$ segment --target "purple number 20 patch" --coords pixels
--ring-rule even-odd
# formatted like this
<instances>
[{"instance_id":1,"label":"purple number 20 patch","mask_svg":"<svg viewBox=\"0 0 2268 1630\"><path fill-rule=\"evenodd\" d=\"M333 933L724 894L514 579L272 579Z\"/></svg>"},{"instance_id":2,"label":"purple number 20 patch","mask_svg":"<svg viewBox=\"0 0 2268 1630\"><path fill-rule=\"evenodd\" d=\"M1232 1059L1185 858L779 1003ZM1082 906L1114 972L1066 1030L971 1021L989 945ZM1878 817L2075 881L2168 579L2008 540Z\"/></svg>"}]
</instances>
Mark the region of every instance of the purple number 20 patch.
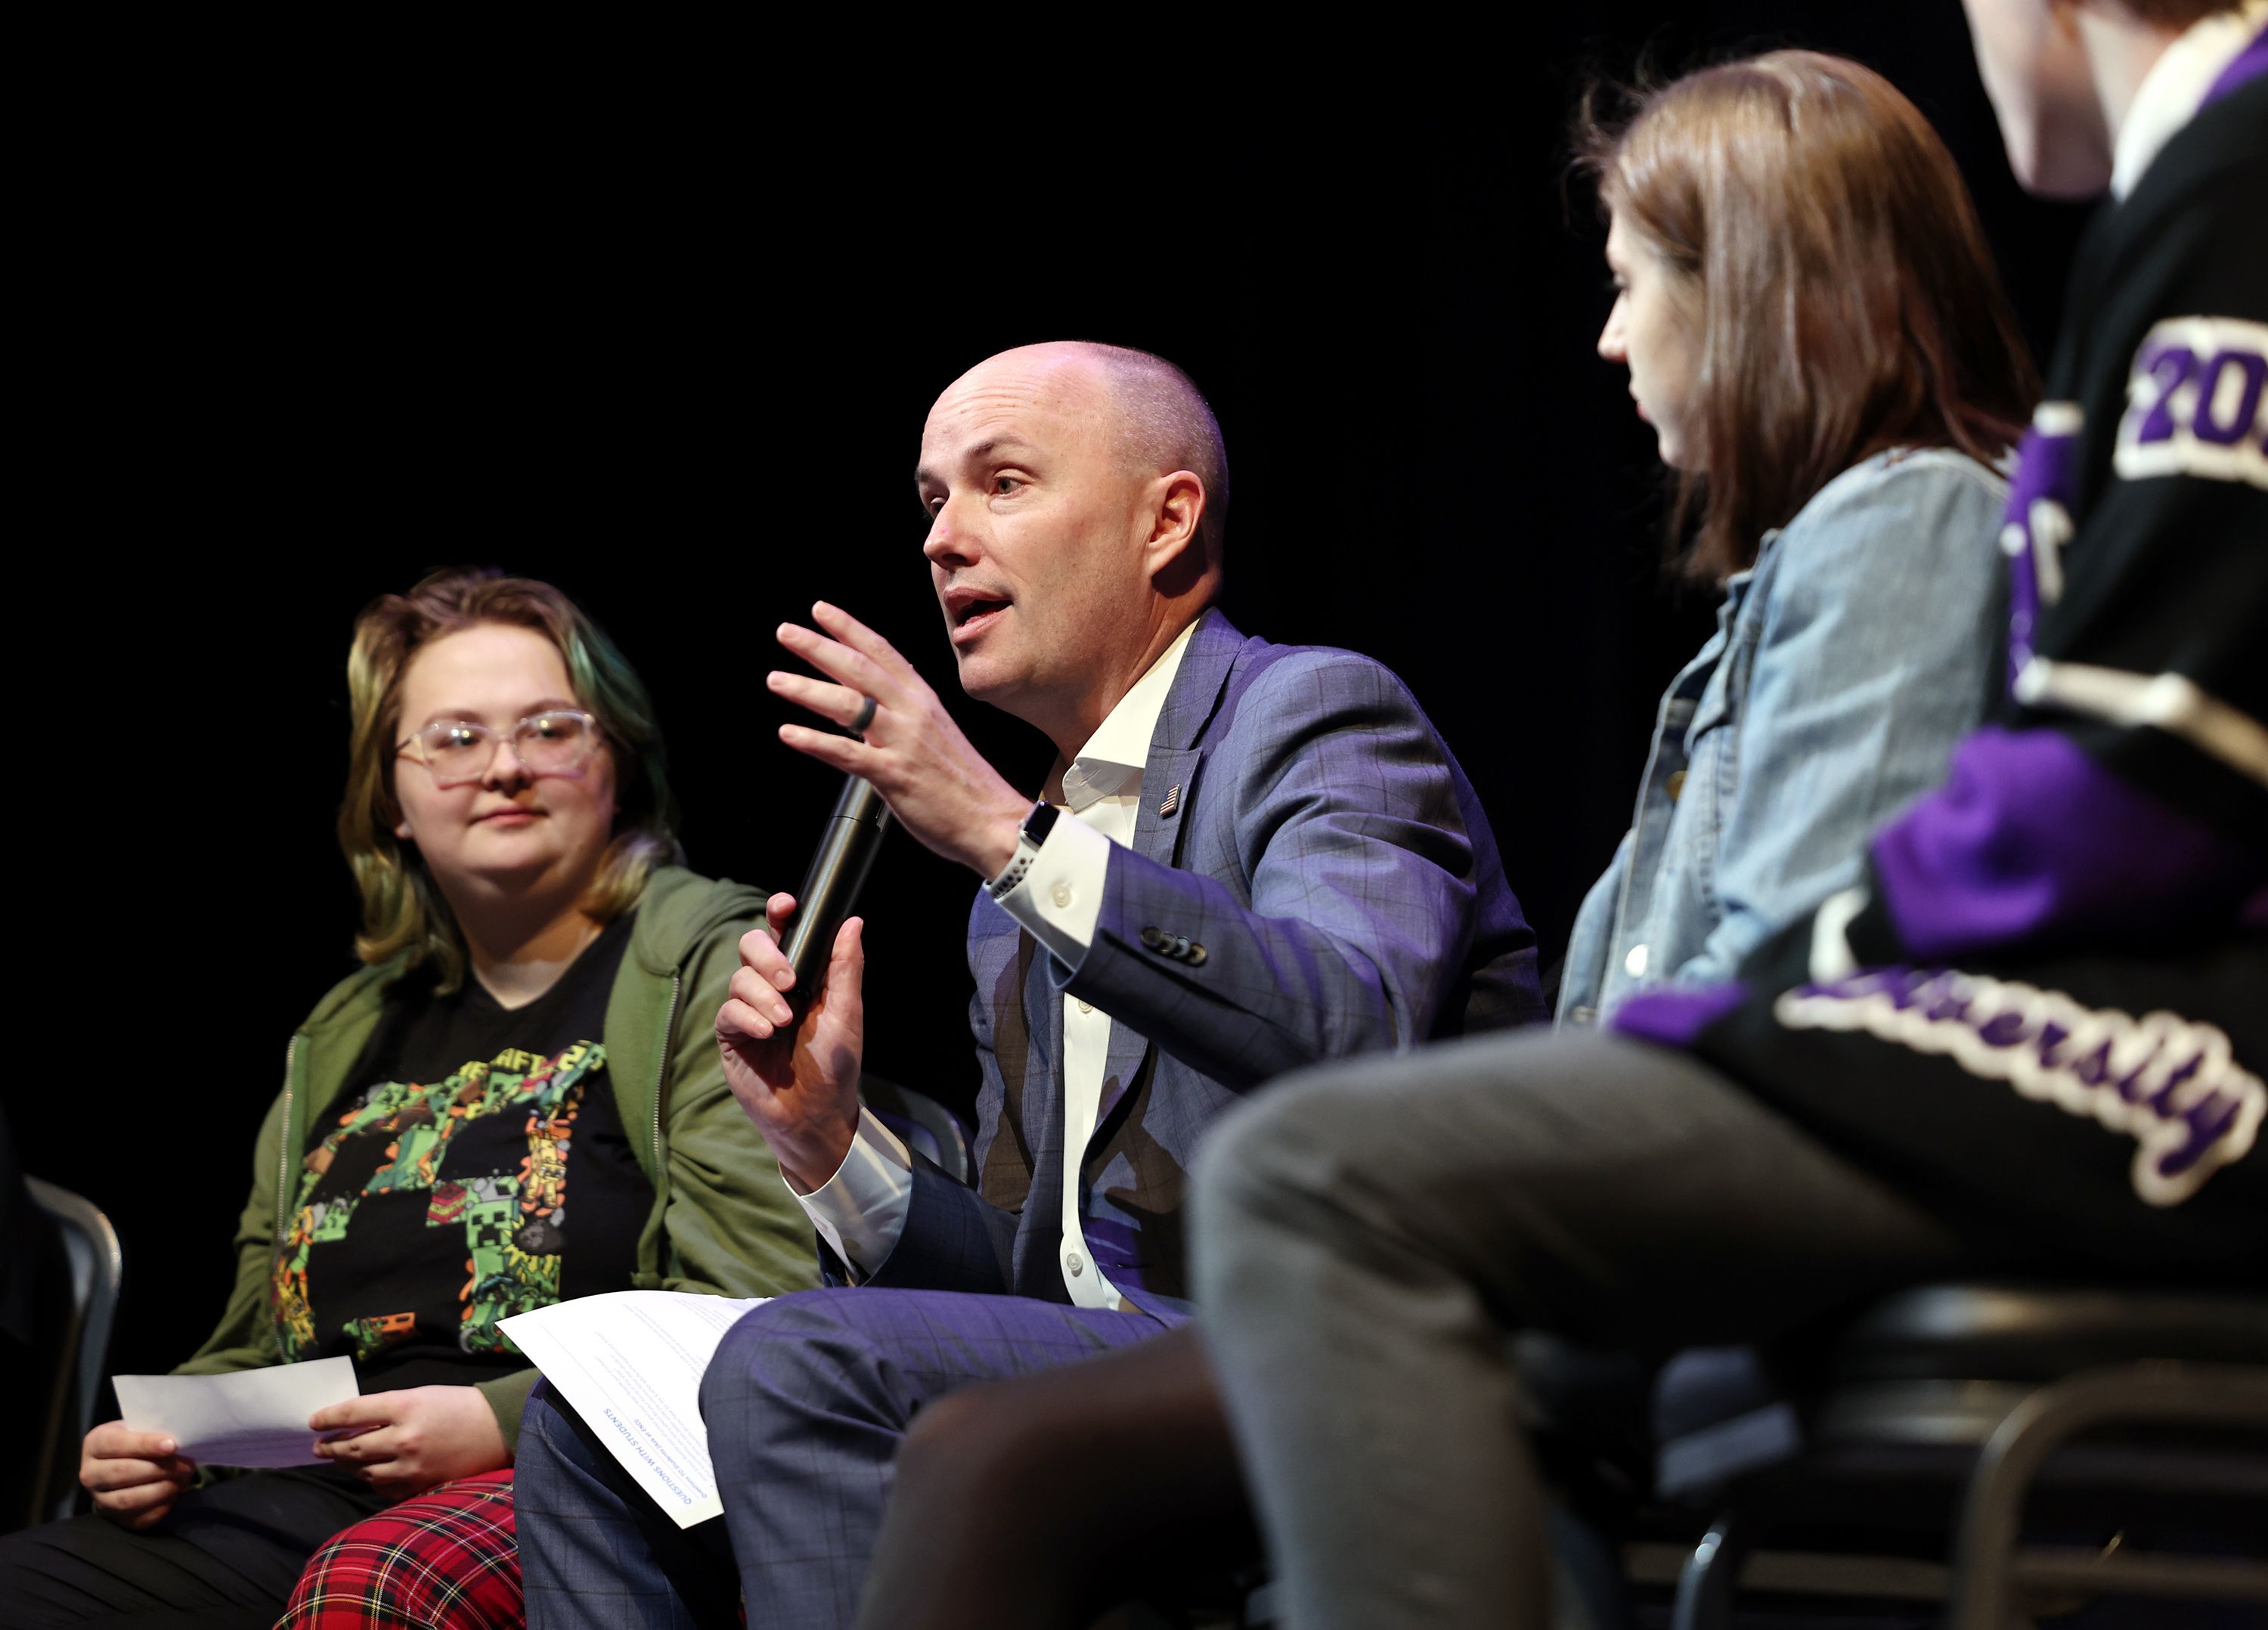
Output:
<instances>
[{"instance_id":1,"label":"purple number 20 patch","mask_svg":"<svg viewBox=\"0 0 2268 1630\"><path fill-rule=\"evenodd\" d=\"M2117 476L2129 480L2177 474L2244 482L2268 490L2268 428L2264 428L2264 395L2268 395L2268 324L2226 318L2189 317L2163 320L2151 328L2138 352L2129 384L2128 405L2119 427L2113 464Z\"/></svg>"}]
</instances>

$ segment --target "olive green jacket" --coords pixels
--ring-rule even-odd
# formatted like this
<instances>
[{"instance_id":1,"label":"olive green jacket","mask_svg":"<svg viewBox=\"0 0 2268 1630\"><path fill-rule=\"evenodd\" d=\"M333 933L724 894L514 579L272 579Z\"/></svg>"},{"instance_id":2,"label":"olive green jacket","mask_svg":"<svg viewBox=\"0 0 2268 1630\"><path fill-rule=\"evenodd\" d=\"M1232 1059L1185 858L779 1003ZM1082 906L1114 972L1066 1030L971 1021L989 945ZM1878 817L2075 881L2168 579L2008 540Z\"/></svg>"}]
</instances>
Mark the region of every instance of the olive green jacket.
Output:
<instances>
[{"instance_id":1,"label":"olive green jacket","mask_svg":"<svg viewBox=\"0 0 2268 1630\"><path fill-rule=\"evenodd\" d=\"M673 867L657 871L649 882L608 1002L601 1038L621 1117L657 1199L641 1233L634 1287L750 1297L810 1288L820 1281L810 1223L782 1180L768 1147L728 1090L712 1029L746 931L762 921L763 894ZM356 1083L347 1079L379 1019L387 990L405 971L398 962L357 971L326 995L291 1039L284 1088L265 1118L256 1146L253 1189L236 1232L237 1276L226 1312L205 1345L174 1373L212 1375L282 1361L270 1302L271 1280L312 1121ZM531 1368L480 1383L511 1447L536 1372Z\"/></svg>"}]
</instances>

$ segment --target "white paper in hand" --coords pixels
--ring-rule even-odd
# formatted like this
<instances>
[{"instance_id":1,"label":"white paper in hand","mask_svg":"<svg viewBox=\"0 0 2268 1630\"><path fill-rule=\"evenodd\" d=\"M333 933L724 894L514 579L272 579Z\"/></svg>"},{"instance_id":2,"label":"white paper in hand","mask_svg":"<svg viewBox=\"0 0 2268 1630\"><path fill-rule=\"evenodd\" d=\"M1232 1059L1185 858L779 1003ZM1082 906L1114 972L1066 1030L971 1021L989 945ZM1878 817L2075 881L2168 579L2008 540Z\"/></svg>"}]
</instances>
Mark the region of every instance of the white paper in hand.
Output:
<instances>
[{"instance_id":1,"label":"white paper in hand","mask_svg":"<svg viewBox=\"0 0 2268 1630\"><path fill-rule=\"evenodd\" d=\"M199 1464L249 1468L271 1468L321 1464L311 1449L317 1435L306 1423L315 1411L360 1396L352 1360L339 1356L213 1376L114 1376L123 1424L134 1431L163 1432L176 1439L180 1454Z\"/></svg>"},{"instance_id":2,"label":"white paper in hand","mask_svg":"<svg viewBox=\"0 0 2268 1630\"><path fill-rule=\"evenodd\" d=\"M501 1320L498 1325L601 1438L648 1495L683 1529L722 1513L699 1409L700 1380L722 1337L743 1315L763 1302L675 1292L622 1291L573 1299Z\"/></svg>"}]
</instances>

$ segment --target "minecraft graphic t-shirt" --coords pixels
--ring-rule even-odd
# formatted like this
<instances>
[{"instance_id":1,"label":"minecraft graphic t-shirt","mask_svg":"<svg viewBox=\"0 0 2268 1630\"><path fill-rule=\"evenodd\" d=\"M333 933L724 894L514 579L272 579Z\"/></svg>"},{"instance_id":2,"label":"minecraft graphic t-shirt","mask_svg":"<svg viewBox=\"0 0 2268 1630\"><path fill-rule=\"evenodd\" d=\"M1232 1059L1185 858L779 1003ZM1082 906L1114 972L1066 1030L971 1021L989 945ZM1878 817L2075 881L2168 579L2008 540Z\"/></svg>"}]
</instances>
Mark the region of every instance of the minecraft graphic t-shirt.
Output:
<instances>
[{"instance_id":1,"label":"minecraft graphic t-shirt","mask_svg":"<svg viewBox=\"0 0 2268 1630\"><path fill-rule=\"evenodd\" d=\"M352 1355L365 1390L484 1380L526 1363L497 1326L499 1318L578 1295L630 1287L639 1236L654 1199L617 1109L602 1037L606 1007L632 926L630 915L613 922L538 1001L507 1011L472 977L446 998L426 985L394 995L350 1080L359 1085L314 1118L273 1281L273 1303L284 1360Z\"/></svg>"}]
</instances>

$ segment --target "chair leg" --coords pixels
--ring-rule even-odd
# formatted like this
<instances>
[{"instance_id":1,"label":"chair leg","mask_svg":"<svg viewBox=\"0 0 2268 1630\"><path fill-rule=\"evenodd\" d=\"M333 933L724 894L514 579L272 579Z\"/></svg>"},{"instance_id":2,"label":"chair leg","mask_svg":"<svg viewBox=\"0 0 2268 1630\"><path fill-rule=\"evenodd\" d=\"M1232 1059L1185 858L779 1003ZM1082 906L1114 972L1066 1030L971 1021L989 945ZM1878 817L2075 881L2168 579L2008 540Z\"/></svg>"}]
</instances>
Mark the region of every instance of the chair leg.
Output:
<instances>
[{"instance_id":1,"label":"chair leg","mask_svg":"<svg viewBox=\"0 0 2268 1630\"><path fill-rule=\"evenodd\" d=\"M1689 1557L1681 1574L1673 1610L1672 1630L1729 1630L1733 1623L1733 1601L1740 1570L1754 1544L1756 1525L1729 1510L1719 1514Z\"/></svg>"},{"instance_id":2,"label":"chair leg","mask_svg":"<svg viewBox=\"0 0 2268 1630\"><path fill-rule=\"evenodd\" d=\"M2268 1425L2268 1389L2256 1370L2152 1361L2090 1372L2029 1394L1993 1431L1972 1474L1961 1520L1951 1586L1950 1630L2004 1630L2011 1621L2014 1567L2026 1497L2038 1468L2061 1445L2081 1432L2111 1422L2249 1426Z\"/></svg>"}]
</instances>

